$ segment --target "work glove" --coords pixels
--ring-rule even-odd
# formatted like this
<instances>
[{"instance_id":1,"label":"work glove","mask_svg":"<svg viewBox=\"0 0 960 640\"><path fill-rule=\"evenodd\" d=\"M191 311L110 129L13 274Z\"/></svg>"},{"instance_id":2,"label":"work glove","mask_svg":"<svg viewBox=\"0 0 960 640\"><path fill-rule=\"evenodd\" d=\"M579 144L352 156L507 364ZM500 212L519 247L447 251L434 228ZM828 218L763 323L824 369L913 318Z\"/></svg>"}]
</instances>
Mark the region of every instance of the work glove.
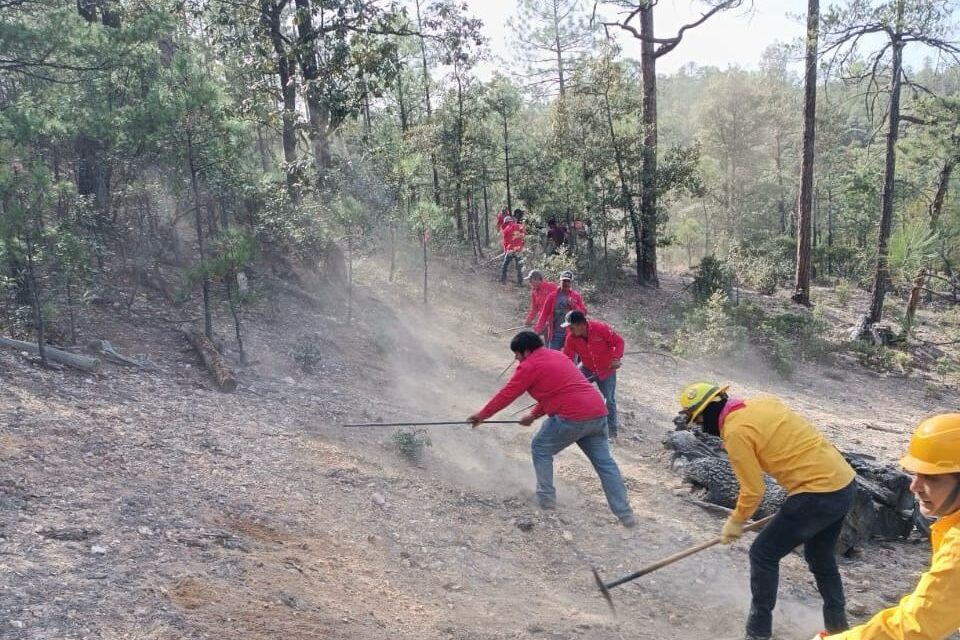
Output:
<instances>
[{"instance_id":1,"label":"work glove","mask_svg":"<svg viewBox=\"0 0 960 640\"><path fill-rule=\"evenodd\" d=\"M743 532L744 523L733 519L733 517L729 517L725 523L721 531L720 537L723 544L728 544L741 537Z\"/></svg>"},{"instance_id":2,"label":"work glove","mask_svg":"<svg viewBox=\"0 0 960 640\"><path fill-rule=\"evenodd\" d=\"M524 426L529 426L533 424L533 423L538 417L530 413L521 417L518 422Z\"/></svg>"},{"instance_id":3,"label":"work glove","mask_svg":"<svg viewBox=\"0 0 960 640\"><path fill-rule=\"evenodd\" d=\"M484 421L476 414L472 414L474 415L469 416L466 421L470 423L473 428L475 428Z\"/></svg>"}]
</instances>

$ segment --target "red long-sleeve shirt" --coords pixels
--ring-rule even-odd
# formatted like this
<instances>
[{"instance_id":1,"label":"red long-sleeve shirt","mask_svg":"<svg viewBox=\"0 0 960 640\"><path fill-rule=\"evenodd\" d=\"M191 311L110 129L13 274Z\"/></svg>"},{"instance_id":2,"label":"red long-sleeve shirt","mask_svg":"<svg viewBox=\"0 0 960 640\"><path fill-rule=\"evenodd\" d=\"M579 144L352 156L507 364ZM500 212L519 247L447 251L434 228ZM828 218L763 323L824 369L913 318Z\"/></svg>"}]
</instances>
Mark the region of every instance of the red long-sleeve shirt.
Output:
<instances>
[{"instance_id":1,"label":"red long-sleeve shirt","mask_svg":"<svg viewBox=\"0 0 960 640\"><path fill-rule=\"evenodd\" d=\"M540 333L547 326L547 340L549 341L553 334L553 314L557 296L561 289L558 285L547 297L543 303L538 321L534 329L535 332ZM572 289L566 292L568 299L567 311L576 310L586 313L587 311L584 303L580 294Z\"/></svg>"},{"instance_id":2,"label":"red long-sleeve shirt","mask_svg":"<svg viewBox=\"0 0 960 640\"><path fill-rule=\"evenodd\" d=\"M501 229L501 245L504 251L517 252L522 251L524 247L525 227L521 224L514 221L506 224Z\"/></svg>"},{"instance_id":3,"label":"red long-sleeve shirt","mask_svg":"<svg viewBox=\"0 0 960 640\"><path fill-rule=\"evenodd\" d=\"M532 411L533 416L555 415L569 421L583 421L606 416L607 412L604 399L593 385L586 380L572 361L561 352L542 347L533 351L530 355L517 365L511 379L488 402L476 415L483 420L490 418L526 392L538 402Z\"/></svg>"},{"instance_id":4,"label":"red long-sleeve shirt","mask_svg":"<svg viewBox=\"0 0 960 640\"><path fill-rule=\"evenodd\" d=\"M573 360L574 356L578 355L584 368L593 373L597 380L604 380L613 374L615 370L610 368L611 360L623 358L625 342L608 324L595 320L587 320L587 334L583 337L578 337L567 331L563 349L563 353Z\"/></svg>"},{"instance_id":5,"label":"red long-sleeve shirt","mask_svg":"<svg viewBox=\"0 0 960 640\"><path fill-rule=\"evenodd\" d=\"M554 283L543 280L536 288L531 288L530 297L530 308L525 319L524 323L529 324L539 317L543 305L549 294L558 286Z\"/></svg>"}]
</instances>

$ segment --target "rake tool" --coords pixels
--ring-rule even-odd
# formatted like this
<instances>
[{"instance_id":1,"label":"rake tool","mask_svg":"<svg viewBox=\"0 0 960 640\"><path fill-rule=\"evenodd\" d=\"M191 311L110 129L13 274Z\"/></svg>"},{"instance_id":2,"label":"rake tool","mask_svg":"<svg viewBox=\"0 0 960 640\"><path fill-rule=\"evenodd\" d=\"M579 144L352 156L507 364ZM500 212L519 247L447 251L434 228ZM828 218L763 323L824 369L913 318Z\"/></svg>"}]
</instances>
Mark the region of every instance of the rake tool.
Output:
<instances>
[{"instance_id":1,"label":"rake tool","mask_svg":"<svg viewBox=\"0 0 960 640\"><path fill-rule=\"evenodd\" d=\"M441 426L464 425L470 424L470 422L465 420L458 420L454 421L416 422L407 422L385 423L380 422L372 423L362 423L340 424L341 427L355 428L362 427L391 427L414 426ZM519 424L518 420L503 420L501 421L483 421L483 424Z\"/></svg>"},{"instance_id":2,"label":"rake tool","mask_svg":"<svg viewBox=\"0 0 960 640\"><path fill-rule=\"evenodd\" d=\"M518 331L522 330L522 329L526 328L526 325L519 325L521 326L512 327L504 329L496 330L491 330L490 333L492 335L498 335L511 332Z\"/></svg>"},{"instance_id":3,"label":"rake tool","mask_svg":"<svg viewBox=\"0 0 960 640\"><path fill-rule=\"evenodd\" d=\"M610 593L610 589L635 580L643 576L721 543L723 539L719 536L674 554L649 565L637 571L605 583L596 568L592 568L593 573L596 583L612 612L616 612ZM744 526L743 532L759 530L777 515L773 514Z\"/></svg>"}]
</instances>

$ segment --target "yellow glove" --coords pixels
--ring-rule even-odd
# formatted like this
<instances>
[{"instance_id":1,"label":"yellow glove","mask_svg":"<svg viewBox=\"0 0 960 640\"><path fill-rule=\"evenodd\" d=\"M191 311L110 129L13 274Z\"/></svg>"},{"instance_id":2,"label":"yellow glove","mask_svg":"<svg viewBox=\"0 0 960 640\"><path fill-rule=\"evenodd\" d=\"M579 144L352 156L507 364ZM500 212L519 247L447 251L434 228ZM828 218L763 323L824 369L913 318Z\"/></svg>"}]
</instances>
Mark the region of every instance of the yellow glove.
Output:
<instances>
[{"instance_id":1,"label":"yellow glove","mask_svg":"<svg viewBox=\"0 0 960 640\"><path fill-rule=\"evenodd\" d=\"M734 520L732 517L727 519L721 531L720 537L723 544L728 544L741 537L743 532L744 524L745 523Z\"/></svg>"}]
</instances>

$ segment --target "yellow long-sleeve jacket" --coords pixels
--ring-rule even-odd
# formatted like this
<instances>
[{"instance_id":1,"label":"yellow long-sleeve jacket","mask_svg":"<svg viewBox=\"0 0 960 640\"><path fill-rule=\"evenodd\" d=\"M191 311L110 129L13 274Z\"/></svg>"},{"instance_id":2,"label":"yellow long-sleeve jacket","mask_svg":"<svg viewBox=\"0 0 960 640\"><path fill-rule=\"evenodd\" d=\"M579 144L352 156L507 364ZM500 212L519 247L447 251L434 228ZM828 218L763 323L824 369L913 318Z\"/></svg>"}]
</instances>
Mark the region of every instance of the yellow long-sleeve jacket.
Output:
<instances>
[{"instance_id":1,"label":"yellow long-sleeve jacket","mask_svg":"<svg viewBox=\"0 0 960 640\"><path fill-rule=\"evenodd\" d=\"M956 511L932 524L931 537L933 552L930 569L922 575L916 588L911 594L903 598L898 605L879 612L869 622L842 633L828 636L829 640L942 640L960 629L960 511Z\"/></svg>"},{"instance_id":2,"label":"yellow long-sleeve jacket","mask_svg":"<svg viewBox=\"0 0 960 640\"><path fill-rule=\"evenodd\" d=\"M812 425L777 399L772 397L760 397L741 401L731 399L721 422L721 437L740 487L737 503L731 518L742 522L750 519L761 501L765 490L763 472L769 474L791 495L802 493L826 493L844 489L854 478L856 474L836 448Z\"/></svg>"}]
</instances>

